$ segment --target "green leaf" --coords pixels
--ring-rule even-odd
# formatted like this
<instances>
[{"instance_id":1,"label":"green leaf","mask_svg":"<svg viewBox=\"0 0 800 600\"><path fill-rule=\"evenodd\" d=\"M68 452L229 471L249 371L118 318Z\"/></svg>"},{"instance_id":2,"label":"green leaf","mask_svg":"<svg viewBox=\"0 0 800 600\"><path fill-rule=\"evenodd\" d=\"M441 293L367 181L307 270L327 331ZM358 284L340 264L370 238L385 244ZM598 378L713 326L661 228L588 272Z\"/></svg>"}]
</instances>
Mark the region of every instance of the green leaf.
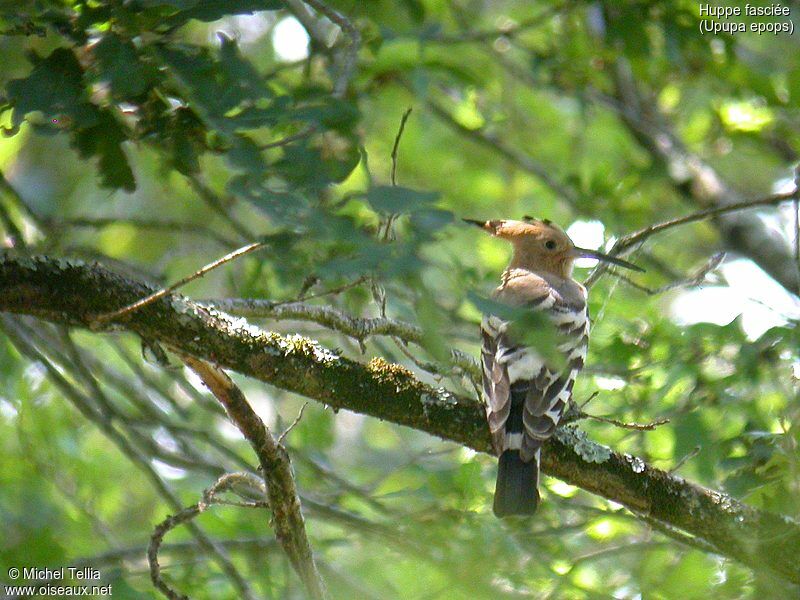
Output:
<instances>
[{"instance_id":1,"label":"green leaf","mask_svg":"<svg viewBox=\"0 0 800 600\"><path fill-rule=\"evenodd\" d=\"M128 99L141 95L152 86L155 79L155 72L153 68L141 61L132 43L113 33L109 33L100 40L93 48L93 54L97 62L96 67L100 81L106 81L110 86L113 96L118 99Z\"/></svg>"},{"instance_id":2,"label":"green leaf","mask_svg":"<svg viewBox=\"0 0 800 600\"><path fill-rule=\"evenodd\" d=\"M103 185L113 188L122 188L128 191L134 191L136 186L133 173L123 150L121 144L127 140L127 135L119 124L107 111L103 111L100 116L100 122L92 127L75 131L75 145L82 157L95 156L99 158L99 169Z\"/></svg>"},{"instance_id":3,"label":"green leaf","mask_svg":"<svg viewBox=\"0 0 800 600\"><path fill-rule=\"evenodd\" d=\"M216 21L227 15L251 14L258 11L282 9L284 4L278 0L227 0L223 2L212 0L141 0L141 4L145 7L170 7L180 9L169 18L170 25L174 27L182 24L192 19L208 22Z\"/></svg>"},{"instance_id":4,"label":"green leaf","mask_svg":"<svg viewBox=\"0 0 800 600\"><path fill-rule=\"evenodd\" d=\"M386 214L409 213L430 208L440 195L435 192L423 192L400 186L374 186L367 192L367 199L371 206L378 212Z\"/></svg>"},{"instance_id":5,"label":"green leaf","mask_svg":"<svg viewBox=\"0 0 800 600\"><path fill-rule=\"evenodd\" d=\"M64 117L69 117L71 127L84 127L94 125L99 121L97 107L88 102L83 81L83 72L73 52L65 48L58 48L44 59L34 56L35 65L28 78L9 80L6 89L7 100L13 107L12 122L14 126L20 125L29 113L40 111L51 127L62 126Z\"/></svg>"},{"instance_id":6,"label":"green leaf","mask_svg":"<svg viewBox=\"0 0 800 600\"><path fill-rule=\"evenodd\" d=\"M115 188L136 189L132 170L120 145L129 138L125 131L108 110L99 108L86 99L82 69L75 56L69 49L57 48L46 59L35 59L35 67L27 78L9 81L7 88L8 98L14 108L12 122L15 126L20 124L28 114L40 111L50 123L44 127L52 131L56 128L66 128L73 133L72 145L76 147L82 157L99 157L99 172L104 186Z\"/></svg>"}]
</instances>

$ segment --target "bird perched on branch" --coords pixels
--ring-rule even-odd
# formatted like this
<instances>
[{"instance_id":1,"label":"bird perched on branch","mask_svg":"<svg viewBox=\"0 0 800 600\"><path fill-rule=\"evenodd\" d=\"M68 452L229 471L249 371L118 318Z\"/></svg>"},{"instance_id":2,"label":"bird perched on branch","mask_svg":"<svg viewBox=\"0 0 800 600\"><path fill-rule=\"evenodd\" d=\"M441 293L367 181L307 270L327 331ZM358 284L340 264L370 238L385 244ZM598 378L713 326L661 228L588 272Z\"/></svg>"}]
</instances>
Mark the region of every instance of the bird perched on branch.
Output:
<instances>
[{"instance_id":1,"label":"bird perched on branch","mask_svg":"<svg viewBox=\"0 0 800 600\"><path fill-rule=\"evenodd\" d=\"M533 331L525 331L525 318L515 330L512 322L491 314L485 315L482 324L482 356L483 388L489 425L495 450L499 457L498 471L493 510L497 517L534 514L539 501L538 485L541 447L553 435L571 396L575 379L584 364L587 351L589 328L586 288L572 278L573 262L578 257L590 257L640 271L635 265L599 252L576 247L566 233L549 221L525 217L525 221L507 220L479 221L464 219L496 237L509 241L513 247L513 255L493 296L495 301L520 313L546 320L532 323ZM553 341L550 355L535 338L546 339L549 333Z\"/></svg>"}]
</instances>

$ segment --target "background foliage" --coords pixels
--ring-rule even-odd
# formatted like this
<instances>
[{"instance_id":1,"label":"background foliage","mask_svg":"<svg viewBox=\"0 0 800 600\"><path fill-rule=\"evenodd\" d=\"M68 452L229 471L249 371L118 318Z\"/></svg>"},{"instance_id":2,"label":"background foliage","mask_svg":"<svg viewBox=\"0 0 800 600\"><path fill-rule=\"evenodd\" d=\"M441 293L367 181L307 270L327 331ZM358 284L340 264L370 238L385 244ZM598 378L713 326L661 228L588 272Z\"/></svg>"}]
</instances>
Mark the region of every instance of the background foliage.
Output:
<instances>
[{"instance_id":1,"label":"background foliage","mask_svg":"<svg viewBox=\"0 0 800 600\"><path fill-rule=\"evenodd\" d=\"M448 364L451 347L477 356L480 307L507 261L508 248L461 225L459 219L535 216L612 237L701 208L709 200L680 168L690 156L744 197L763 197L790 180L799 142L800 55L796 35L699 35L697 2L493 2L420 0L300 4L267 0L92 2L41 0L24 4L0 2L2 117L0 212L7 244L50 255L95 259L152 282L171 282L243 243L263 239L268 247L186 288L191 297L303 299L361 317L386 315L422 326L422 344L408 345L386 336L359 342L304 321L266 321L267 328L307 334L364 361L382 355L454 390L475 393L469 378ZM314 548L334 596L424 598L525 596L563 598L789 597L794 591L772 578L664 536L612 503L553 479L544 481L542 509L528 531L518 531L490 515L495 460L396 426L310 404L287 438ZM157 364L132 336L70 333L27 320L5 321L0 349L0 565L98 564L117 598L155 596L145 570L144 548L154 525L173 511L164 489L187 506L223 471L252 466L254 459L194 380ZM682 286L654 295L607 275L593 286L589 303L594 320L589 364L575 391L580 401L599 391L586 410L625 421L671 420L654 431L632 431L593 421L581 422L592 438L757 506L796 518L800 509L798 354L795 292L752 276L743 287L728 284L749 268L736 254L737 240L706 221L653 236L633 257L649 270L635 282L652 290L687 277L722 249L732 250L722 268L699 279L721 295L699 297ZM300 597L299 583L274 545L262 513L221 506L199 519L207 534L225 541L234 563L261 596ZM169 578L194 598L235 596L231 583L192 543L169 547ZM27 338L88 397L88 405L146 459L139 465L17 344ZM276 433L294 420L304 400L240 380L248 397ZM795 224L788 207L747 214L788 249ZM391 153L405 108L414 107L399 144L397 186L391 186ZM699 302L714 297L732 306L714 306L721 323L698 322ZM311 32L306 57L286 57L292 43L305 40L292 14ZM743 329L753 295L772 315ZM334 12L348 16L360 40ZM192 540L180 530L167 541Z\"/></svg>"}]
</instances>

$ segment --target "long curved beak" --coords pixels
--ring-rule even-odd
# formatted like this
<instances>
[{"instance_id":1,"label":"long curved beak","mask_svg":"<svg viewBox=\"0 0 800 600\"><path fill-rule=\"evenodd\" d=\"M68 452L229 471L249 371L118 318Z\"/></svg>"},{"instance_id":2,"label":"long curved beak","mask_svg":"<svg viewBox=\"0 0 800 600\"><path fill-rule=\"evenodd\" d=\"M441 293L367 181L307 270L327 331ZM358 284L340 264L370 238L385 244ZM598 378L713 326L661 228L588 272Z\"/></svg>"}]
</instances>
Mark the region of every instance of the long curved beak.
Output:
<instances>
[{"instance_id":1,"label":"long curved beak","mask_svg":"<svg viewBox=\"0 0 800 600\"><path fill-rule=\"evenodd\" d=\"M639 272L645 272L645 269L622 259L610 256L599 251L575 247L574 250L576 257L591 258L610 263L632 270Z\"/></svg>"}]
</instances>

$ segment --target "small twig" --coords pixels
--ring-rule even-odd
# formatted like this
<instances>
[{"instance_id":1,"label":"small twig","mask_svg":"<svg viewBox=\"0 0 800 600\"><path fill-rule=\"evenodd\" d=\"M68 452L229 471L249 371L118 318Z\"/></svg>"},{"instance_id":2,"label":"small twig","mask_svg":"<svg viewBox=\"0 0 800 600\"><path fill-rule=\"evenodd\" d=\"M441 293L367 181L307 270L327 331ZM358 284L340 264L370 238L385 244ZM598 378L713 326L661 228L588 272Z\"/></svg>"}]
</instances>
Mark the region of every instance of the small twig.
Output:
<instances>
[{"instance_id":1,"label":"small twig","mask_svg":"<svg viewBox=\"0 0 800 600\"><path fill-rule=\"evenodd\" d=\"M672 468L667 471L671 474L678 470L687 462L693 458L698 455L703 446L697 445L688 453L679 460Z\"/></svg>"},{"instance_id":2,"label":"small twig","mask_svg":"<svg viewBox=\"0 0 800 600\"><path fill-rule=\"evenodd\" d=\"M714 255L699 269L693 274L687 278L672 282L657 288L651 288L644 286L633 280L626 275L617 271L611 272L615 277L629 285L649 295L658 295L667 291L680 288L692 288L701 286L705 281L706 276L720 265L726 257L726 253L722 252Z\"/></svg>"},{"instance_id":3,"label":"small twig","mask_svg":"<svg viewBox=\"0 0 800 600\"><path fill-rule=\"evenodd\" d=\"M301 285L296 297L297 301L301 301L304 300L308 291L320 282L320 278L316 274L311 274L306 277Z\"/></svg>"},{"instance_id":4,"label":"small twig","mask_svg":"<svg viewBox=\"0 0 800 600\"><path fill-rule=\"evenodd\" d=\"M699 537L686 534L672 526L662 522L652 517L640 513L636 513L638 517L659 532L683 544L692 548L698 549L705 553L710 553L724 556L724 552L720 550L717 546Z\"/></svg>"},{"instance_id":5,"label":"small twig","mask_svg":"<svg viewBox=\"0 0 800 600\"><path fill-rule=\"evenodd\" d=\"M304 0L304 2L312 7L338 26L349 40L347 48L343 49L339 59L339 74L335 82L332 94L333 98L342 98L345 94L350 81L353 76L358 57L361 40L359 31L345 15L330 7L321 0Z\"/></svg>"},{"instance_id":6,"label":"small twig","mask_svg":"<svg viewBox=\"0 0 800 600\"><path fill-rule=\"evenodd\" d=\"M220 266L256 250L263 248L266 244L260 242L249 244L230 253L206 265L194 273L184 278L173 284L135 302L115 311L99 315L94 320L95 327L99 327L111 320L115 319L142 308L174 291L182 286L203 276L212 270Z\"/></svg>"},{"instance_id":7,"label":"small twig","mask_svg":"<svg viewBox=\"0 0 800 600\"><path fill-rule=\"evenodd\" d=\"M391 169L391 182L392 186L397 186L396 175L398 155L398 147L407 121L413 109L411 106L402 115L398 131L395 138L391 155L392 168Z\"/></svg>"},{"instance_id":8,"label":"small twig","mask_svg":"<svg viewBox=\"0 0 800 600\"><path fill-rule=\"evenodd\" d=\"M190 186L197 195L213 210L228 223L229 226L240 236L242 240L252 239L256 236L249 229L231 214L225 205L225 202L206 184L196 175L189 175L186 178Z\"/></svg>"},{"instance_id":9,"label":"small twig","mask_svg":"<svg viewBox=\"0 0 800 600\"><path fill-rule=\"evenodd\" d=\"M265 150L285 146L296 141L309 137L317 131L317 125L311 125L302 130L301 131L278 140L258 145L259 150Z\"/></svg>"},{"instance_id":10,"label":"small twig","mask_svg":"<svg viewBox=\"0 0 800 600\"><path fill-rule=\"evenodd\" d=\"M358 340L364 340L375 335L383 335L396 336L408 342L421 343L423 338L422 331L417 325L391 318L356 318L336 308L326 305L317 305L306 302L275 302L261 299L230 298L201 300L200 303L234 315L249 318L264 318L280 320L292 320L311 321ZM314 298L319 296L310 296L306 299Z\"/></svg>"},{"instance_id":11,"label":"small twig","mask_svg":"<svg viewBox=\"0 0 800 600\"><path fill-rule=\"evenodd\" d=\"M614 245L611 252L630 247L645 240L653 235L674 227L703 220L707 218L733 212L778 204L797 197L797 189L791 192L775 194L760 198L701 210L694 213L649 226L643 229L620 238Z\"/></svg>"},{"instance_id":12,"label":"small twig","mask_svg":"<svg viewBox=\"0 0 800 600\"><path fill-rule=\"evenodd\" d=\"M406 122L412 111L410 106L402 115L398 131L396 135L391 153L391 165L390 180L393 187L397 186L396 175L398 156L398 149L401 138L405 128ZM397 216L394 212L387 216L384 230L382 236L378 235L385 241L389 240L392 225ZM384 316L385 310L381 312ZM383 304L385 308L385 301Z\"/></svg>"},{"instance_id":13,"label":"small twig","mask_svg":"<svg viewBox=\"0 0 800 600\"><path fill-rule=\"evenodd\" d=\"M580 205L580 199L577 193L570 187L562 183L553 175L554 169L539 162L517 149L506 144L502 139L483 129L472 129L464 125L453 117L450 112L428 97L425 101L426 108L445 124L466 138L476 143L490 148L505 158L518 168L535 176L551 189L555 195L575 209ZM413 89L409 82L402 79L397 81L412 93Z\"/></svg>"},{"instance_id":14,"label":"small twig","mask_svg":"<svg viewBox=\"0 0 800 600\"><path fill-rule=\"evenodd\" d=\"M188 600L188 596L178 593L165 583L161 575L161 567L158 561L158 551L167 532L179 525L190 521L200 514L201 509L198 503L182 510L175 515L168 517L156 526L150 539L147 553L150 570L150 577L153 585L171 600Z\"/></svg>"},{"instance_id":15,"label":"small twig","mask_svg":"<svg viewBox=\"0 0 800 600\"><path fill-rule=\"evenodd\" d=\"M188 596L179 593L172 589L163 579L161 575L161 567L158 560L158 553L164 538L169 531L182 524L187 523L195 518L212 504L225 504L248 508L263 508L265 503L250 502L240 503L234 503L216 498L219 492L231 490L234 484L245 480L248 484L263 488L263 482L255 481L255 477L246 473L228 473L220 477L211 487L204 490L201 501L183 509L175 515L168 517L156 526L151 536L147 551L150 575L152 584L171 600L188 600Z\"/></svg>"},{"instance_id":16,"label":"small twig","mask_svg":"<svg viewBox=\"0 0 800 600\"><path fill-rule=\"evenodd\" d=\"M277 440L278 445L283 445L283 442L287 435L298 425L302 418L305 410L309 403L307 400L301 407L298 414L294 420L280 435Z\"/></svg>"},{"instance_id":17,"label":"small twig","mask_svg":"<svg viewBox=\"0 0 800 600\"><path fill-rule=\"evenodd\" d=\"M581 410L586 407L589 403L599 395L599 391L594 391L581 405L580 403L580 408Z\"/></svg>"},{"instance_id":18,"label":"small twig","mask_svg":"<svg viewBox=\"0 0 800 600\"><path fill-rule=\"evenodd\" d=\"M579 565L601 559L605 559L609 557L630 552L641 552L647 549L663 546L671 546L671 542L656 542L648 540L641 540L639 541L629 541L616 546L608 547L588 552L578 556L572 561L571 570L574 570Z\"/></svg>"},{"instance_id":19,"label":"small twig","mask_svg":"<svg viewBox=\"0 0 800 600\"><path fill-rule=\"evenodd\" d=\"M361 344L371 336L390 336L408 343L423 344L423 331L416 325L388 317L384 318L356 318L330 306L319 306L303 302L273 302L268 300L231 298L201 300L200 303L234 315L249 318L266 318L280 320L296 320L309 321L351 337ZM451 362L472 380L480 380L480 369L472 356L458 350L451 350ZM306 297L310 299L331 293L330 291Z\"/></svg>"},{"instance_id":20,"label":"small twig","mask_svg":"<svg viewBox=\"0 0 800 600\"><path fill-rule=\"evenodd\" d=\"M722 206L718 206L698 211L694 213L652 225L622 237L615 243L608 253L612 256L620 255L627 249L635 245L640 244L652 236L660 233L671 228L699 221L727 213L767 206L777 205L789 200L797 199L799 191L793 190L792 192L775 194L758 199L739 202ZM600 262L583 284L588 288L597 281L602 274L608 269L608 263Z\"/></svg>"},{"instance_id":21,"label":"small twig","mask_svg":"<svg viewBox=\"0 0 800 600\"><path fill-rule=\"evenodd\" d=\"M362 284L369 280L370 276L362 276L355 280L341 286L310 295L304 295L302 299L305 301L322 297L333 295L337 295L352 288ZM288 301L283 301L271 303L271 306L276 307L290 305L296 302L292 300L286 300Z\"/></svg>"},{"instance_id":22,"label":"small twig","mask_svg":"<svg viewBox=\"0 0 800 600\"><path fill-rule=\"evenodd\" d=\"M518 23L509 22L509 24L495 29L481 30L466 30L458 34L445 34L427 35L422 38L423 41L444 44L455 44L490 41L500 37L511 38L527 30L534 28L552 19L553 15L567 8L570 2L564 2L545 9L541 12L529 18Z\"/></svg>"},{"instance_id":23,"label":"small twig","mask_svg":"<svg viewBox=\"0 0 800 600\"><path fill-rule=\"evenodd\" d=\"M387 297L385 288L375 279L372 279L371 284L371 290L373 299L378 306L381 318L387 318L386 313ZM387 234L390 223L387 221Z\"/></svg>"},{"instance_id":24,"label":"small twig","mask_svg":"<svg viewBox=\"0 0 800 600\"><path fill-rule=\"evenodd\" d=\"M565 424L584 419L589 419L614 425L621 428L633 430L644 431L653 430L659 426L669 423L669 419L661 419L648 423L643 424L632 422L625 422L606 417L598 416L587 413L583 410L600 392L594 391L589 398L579 405L571 399L569 402L567 408L561 420L561 424Z\"/></svg>"},{"instance_id":25,"label":"small twig","mask_svg":"<svg viewBox=\"0 0 800 600\"><path fill-rule=\"evenodd\" d=\"M322 48L328 48L328 32L321 19L318 19L302 0L284 0L284 3L288 9L303 26L306 30L310 38Z\"/></svg>"},{"instance_id":26,"label":"small twig","mask_svg":"<svg viewBox=\"0 0 800 600\"><path fill-rule=\"evenodd\" d=\"M660 426L670 422L669 418L662 418L652 422L646 423L625 422L606 417L592 415L581 411L579 414L579 418L587 418L593 420L610 424L625 429L641 431L648 431L653 430Z\"/></svg>"},{"instance_id":27,"label":"small twig","mask_svg":"<svg viewBox=\"0 0 800 600\"><path fill-rule=\"evenodd\" d=\"M43 224L48 227L63 227L100 228L121 223L131 225L139 228L156 230L177 231L202 235L216 241L224 246L233 246L237 243L216 232L213 228L198 224L172 220L163 220L132 217L82 217L61 220L51 219L44 219Z\"/></svg>"},{"instance_id":28,"label":"small twig","mask_svg":"<svg viewBox=\"0 0 800 600\"><path fill-rule=\"evenodd\" d=\"M396 337L392 337L392 339L403 354L416 365L420 369L433 375L436 380L440 380L442 376L450 376L454 373L444 370L436 364L423 361L416 357L407 347L404 341Z\"/></svg>"},{"instance_id":29,"label":"small twig","mask_svg":"<svg viewBox=\"0 0 800 600\"><path fill-rule=\"evenodd\" d=\"M336 58L339 73L334 82L332 94L334 98L343 98L347 90L349 83L352 78L357 60L361 39L359 31L348 18L336 10L330 7L320 0L285 0L286 6L302 24L312 39L323 48L327 48L329 44L326 28L322 26L321 20L316 18L306 6L311 7L337 26L349 40L347 47L342 49Z\"/></svg>"},{"instance_id":30,"label":"small twig","mask_svg":"<svg viewBox=\"0 0 800 600\"><path fill-rule=\"evenodd\" d=\"M25 248L25 239L20 229L16 224L3 203L0 201L0 221L9 234L8 238L10 242L10 247L15 248Z\"/></svg>"},{"instance_id":31,"label":"small twig","mask_svg":"<svg viewBox=\"0 0 800 600\"><path fill-rule=\"evenodd\" d=\"M4 192L15 201L19 209L27 214L31 221L39 225L43 219L36 209L35 211L32 206L24 200L18 191L8 180L2 171L0 171L0 191Z\"/></svg>"}]
</instances>

